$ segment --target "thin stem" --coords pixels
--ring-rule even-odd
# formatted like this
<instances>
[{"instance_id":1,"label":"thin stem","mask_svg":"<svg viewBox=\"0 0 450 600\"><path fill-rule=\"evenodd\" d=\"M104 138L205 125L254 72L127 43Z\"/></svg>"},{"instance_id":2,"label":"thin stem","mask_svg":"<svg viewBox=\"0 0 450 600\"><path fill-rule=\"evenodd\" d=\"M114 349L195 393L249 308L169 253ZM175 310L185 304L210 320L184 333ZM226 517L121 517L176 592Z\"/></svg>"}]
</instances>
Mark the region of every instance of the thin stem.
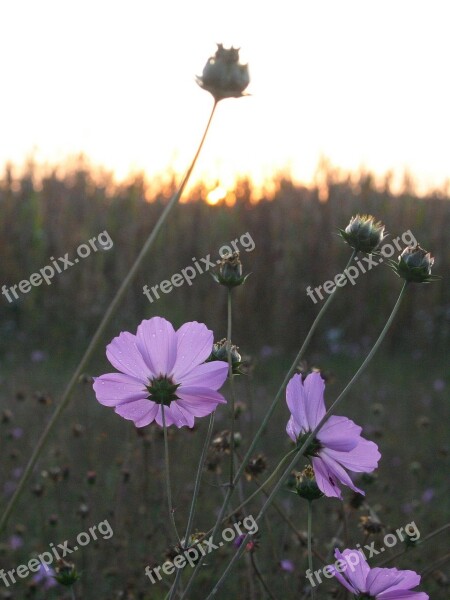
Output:
<instances>
[{"instance_id":1,"label":"thin stem","mask_svg":"<svg viewBox=\"0 0 450 600\"><path fill-rule=\"evenodd\" d=\"M234 460L235 438L234 440L235 432L235 394L232 363L231 346L232 324L232 289L228 287L227 316L227 349L228 371L228 375L230 384L231 400L231 415L230 438L230 447L229 484L231 488L234 486Z\"/></svg>"},{"instance_id":2,"label":"thin stem","mask_svg":"<svg viewBox=\"0 0 450 600\"><path fill-rule=\"evenodd\" d=\"M172 498L170 478L170 467L169 456L168 439L166 422L165 417L165 407L163 403L161 403L161 408L164 438L165 465L165 469L166 489L167 493L168 509L169 513L179 546L181 547L181 541L176 524L173 507Z\"/></svg>"},{"instance_id":3,"label":"thin stem","mask_svg":"<svg viewBox=\"0 0 450 600\"><path fill-rule=\"evenodd\" d=\"M275 486L255 519L257 523L261 520L267 510L270 506L279 490L304 453L309 444L316 436L318 432L347 394L351 387L365 369L384 339L399 308L408 283L405 281L395 305L387 322L373 347L353 377L338 397L331 406L317 426L309 435ZM214 587L207 599L213 598L228 576L236 562L240 557L245 548L249 535L248 533L243 540L241 545L230 562L219 580Z\"/></svg>"},{"instance_id":4,"label":"thin stem","mask_svg":"<svg viewBox=\"0 0 450 600\"><path fill-rule=\"evenodd\" d=\"M178 202L189 180L202 148L218 103L215 102L199 145L191 164L186 173L177 192L172 197L166 206L145 243L134 263L128 272L102 319L88 346L68 384L60 401L37 443L14 492L0 520L0 533L5 527L10 515L16 504L49 437L62 413L68 404L79 378L97 346L117 309L129 286L139 269L171 211Z\"/></svg>"},{"instance_id":5,"label":"thin stem","mask_svg":"<svg viewBox=\"0 0 450 600\"><path fill-rule=\"evenodd\" d=\"M195 481L193 494L184 541L184 546L186 549L189 545L189 538L191 534L193 525L199 491L205 462L212 435L215 416L215 411L211 413L208 428L199 462ZM177 574L170 592L168 596L168 600L172 600L174 598L181 578L182 570L178 568Z\"/></svg>"},{"instance_id":6,"label":"thin stem","mask_svg":"<svg viewBox=\"0 0 450 600\"><path fill-rule=\"evenodd\" d=\"M301 347L289 369L275 397L253 439L237 471L233 481L233 485L229 487L215 525L213 529L213 537L216 532L223 518L224 514L237 482L242 475L246 465L249 461L259 439L263 433L270 419L276 408L286 386L307 349L314 333L326 311L334 298L338 288L335 287L322 307L315 319ZM197 573L204 561L203 556L197 564L188 583L185 593L183 599L191 586ZM354 249L345 268L350 265L357 253Z\"/></svg>"},{"instance_id":7,"label":"thin stem","mask_svg":"<svg viewBox=\"0 0 450 600\"><path fill-rule=\"evenodd\" d=\"M395 559L403 555L409 550L411 550L421 545L443 532L450 528L450 523L447 523L429 534L422 539L417 541L417 543L413 546L405 546L403 550L386 559L378 564L377 567L381 567L391 562Z\"/></svg>"},{"instance_id":8,"label":"thin stem","mask_svg":"<svg viewBox=\"0 0 450 600\"><path fill-rule=\"evenodd\" d=\"M257 565L255 557L253 552L250 552L251 563L254 571L257 578L260 582L267 595L269 596L270 600L277 600L277 599L271 591L263 577Z\"/></svg>"},{"instance_id":9,"label":"thin stem","mask_svg":"<svg viewBox=\"0 0 450 600\"><path fill-rule=\"evenodd\" d=\"M287 384L294 373L299 363L303 357L316 330L321 320L334 298L338 288L336 286L329 296L316 317L300 349L286 375L271 405L255 435L253 440L243 459L240 467L235 476L234 485L242 474L248 461L251 457L257 442L264 431L278 403ZM357 253L354 249L344 270L350 265Z\"/></svg>"},{"instance_id":10,"label":"thin stem","mask_svg":"<svg viewBox=\"0 0 450 600\"><path fill-rule=\"evenodd\" d=\"M308 501L308 514L307 537L307 542L308 562L309 572L313 573L313 566L312 543L312 501ZM311 591L311 598L314 600L315 598L315 590L312 584Z\"/></svg>"},{"instance_id":11,"label":"thin stem","mask_svg":"<svg viewBox=\"0 0 450 600\"><path fill-rule=\"evenodd\" d=\"M76 600L76 596L75 591L73 586L70 587L71 595L72 600Z\"/></svg>"}]
</instances>

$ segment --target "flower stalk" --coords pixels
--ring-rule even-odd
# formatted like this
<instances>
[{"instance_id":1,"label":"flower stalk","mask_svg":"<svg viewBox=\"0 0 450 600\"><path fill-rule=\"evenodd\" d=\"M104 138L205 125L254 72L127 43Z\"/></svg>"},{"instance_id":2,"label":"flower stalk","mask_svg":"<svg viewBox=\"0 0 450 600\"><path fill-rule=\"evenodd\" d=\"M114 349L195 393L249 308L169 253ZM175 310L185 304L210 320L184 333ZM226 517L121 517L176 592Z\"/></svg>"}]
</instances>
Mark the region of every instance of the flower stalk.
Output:
<instances>
[{"instance_id":1,"label":"flower stalk","mask_svg":"<svg viewBox=\"0 0 450 600\"><path fill-rule=\"evenodd\" d=\"M297 453L273 489L260 511L255 520L258 523L269 508L278 492L291 472L296 466L300 458L303 456L309 445L324 424L333 413L348 393L351 388L367 366L383 341L398 311L407 287L408 282L405 281L390 316L387 321L383 329L371 350L350 381L338 397L332 404L324 416L299 449ZM235 564L242 554L249 537L247 533L241 545L231 560L220 578L207 598L209 600L215 596L227 578Z\"/></svg>"},{"instance_id":2,"label":"flower stalk","mask_svg":"<svg viewBox=\"0 0 450 600\"><path fill-rule=\"evenodd\" d=\"M208 132L219 101L215 100L205 129L199 145L192 161L182 181L178 190L172 197L166 206L146 241L134 263L130 269L106 311L86 350L67 385L62 397L52 416L34 447L34 449L14 492L0 520L0 533L4 530L11 514L17 503L40 455L47 441L54 429L61 415L69 403L75 387L87 364L97 347L105 331L129 287L172 210L179 201L190 178L205 141Z\"/></svg>"}]
</instances>

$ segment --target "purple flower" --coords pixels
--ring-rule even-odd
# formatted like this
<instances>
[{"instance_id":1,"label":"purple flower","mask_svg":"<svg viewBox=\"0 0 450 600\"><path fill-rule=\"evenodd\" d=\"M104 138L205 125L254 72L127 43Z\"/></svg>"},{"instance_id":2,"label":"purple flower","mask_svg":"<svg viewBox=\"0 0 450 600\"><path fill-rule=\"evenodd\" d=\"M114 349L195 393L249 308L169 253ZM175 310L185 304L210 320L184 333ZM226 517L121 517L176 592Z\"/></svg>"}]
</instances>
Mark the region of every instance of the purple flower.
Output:
<instances>
[{"instance_id":1,"label":"purple flower","mask_svg":"<svg viewBox=\"0 0 450 600\"><path fill-rule=\"evenodd\" d=\"M395 568L370 568L362 554L356 550L345 549L342 553L336 548L335 556L339 563L330 567L333 574L344 587L359 598L369 598L375 600L426 600L430 597L425 592L410 591L420 583L420 575L410 570L399 570Z\"/></svg>"},{"instance_id":2,"label":"purple flower","mask_svg":"<svg viewBox=\"0 0 450 600\"><path fill-rule=\"evenodd\" d=\"M289 572L293 572L295 569L294 563L291 560L287 559L282 559L280 562L280 566L283 571Z\"/></svg>"},{"instance_id":3,"label":"purple flower","mask_svg":"<svg viewBox=\"0 0 450 600\"><path fill-rule=\"evenodd\" d=\"M304 455L310 457L319 489L328 497L342 498L339 482L364 495L364 492L355 486L345 469L355 472L371 472L376 468L381 455L376 444L361 437L362 428L346 417L331 416L325 423L307 449ZM300 375L294 375L287 386L286 399L291 414L286 430L292 440L301 446L309 434L318 424L325 414L325 405L323 396L325 384L319 373L310 373L303 383Z\"/></svg>"},{"instance_id":4,"label":"purple flower","mask_svg":"<svg viewBox=\"0 0 450 600\"><path fill-rule=\"evenodd\" d=\"M22 537L16 534L14 534L9 538L8 543L9 547L13 550L20 549L23 545L23 541Z\"/></svg>"},{"instance_id":5,"label":"purple flower","mask_svg":"<svg viewBox=\"0 0 450 600\"><path fill-rule=\"evenodd\" d=\"M57 585L57 584L54 578L55 576L55 571L50 567L41 563L38 571L33 577L33 581L38 584L41 584L44 590L47 590Z\"/></svg>"},{"instance_id":6,"label":"purple flower","mask_svg":"<svg viewBox=\"0 0 450 600\"><path fill-rule=\"evenodd\" d=\"M143 427L154 421L163 426L161 407L163 403L166 427L172 425L194 427L194 417L206 416L215 410L220 403L225 403L223 396L217 392L227 378L228 364L222 361L204 363L211 353L213 342L213 334L205 325L197 322L187 322L175 332L171 323L159 316L141 322L135 335L124 331L107 346L107 356L110 362L121 373L109 373L96 378L93 385L98 402L106 406L115 407L115 412L126 419L133 421L136 427Z\"/></svg>"}]
</instances>

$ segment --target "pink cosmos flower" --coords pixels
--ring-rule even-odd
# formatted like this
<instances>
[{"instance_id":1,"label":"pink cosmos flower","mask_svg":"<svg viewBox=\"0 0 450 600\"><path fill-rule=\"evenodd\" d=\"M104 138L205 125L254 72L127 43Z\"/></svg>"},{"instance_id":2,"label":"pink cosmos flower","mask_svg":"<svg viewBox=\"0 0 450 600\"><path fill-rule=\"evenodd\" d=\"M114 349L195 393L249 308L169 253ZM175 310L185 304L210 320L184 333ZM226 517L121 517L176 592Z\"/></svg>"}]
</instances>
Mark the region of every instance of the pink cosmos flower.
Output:
<instances>
[{"instance_id":1,"label":"pink cosmos flower","mask_svg":"<svg viewBox=\"0 0 450 600\"><path fill-rule=\"evenodd\" d=\"M218 404L227 402L218 391L227 377L228 363L221 361L204 363L211 353L213 342L213 333L203 324L196 322L188 322L175 331L170 322L159 316L141 322L135 335L124 331L108 345L106 354L110 362L121 373L109 373L96 378L93 385L97 399L101 404L115 408L115 412L125 418L133 421L136 427L143 427L154 421L163 426L161 405L164 404L164 414L166 426L172 425L194 427L194 417L206 416L215 410Z\"/></svg>"},{"instance_id":2,"label":"pink cosmos flower","mask_svg":"<svg viewBox=\"0 0 450 600\"><path fill-rule=\"evenodd\" d=\"M334 555L339 562L338 566L330 565L330 570L342 585L359 599L386 600L429 600L429 595L423 592L410 591L419 584L421 577L416 572L409 570L399 570L395 568L370 568L362 554L356 550L345 549L342 553L337 548ZM339 566L339 570L335 567Z\"/></svg>"},{"instance_id":3,"label":"pink cosmos flower","mask_svg":"<svg viewBox=\"0 0 450 600\"><path fill-rule=\"evenodd\" d=\"M355 486L345 469L355 472L370 472L375 469L381 456L376 444L361 437L362 428L346 417L331 416L318 432L316 437L311 443L305 454L311 460L317 484L319 488L326 496L342 498L339 483L347 486L364 496L364 492ZM324 391L325 384L319 373L310 373L302 383L301 375L294 375L288 384L286 392L286 399L291 415L286 428L287 433L298 446L302 445L308 435L318 424L325 414Z\"/></svg>"}]
</instances>

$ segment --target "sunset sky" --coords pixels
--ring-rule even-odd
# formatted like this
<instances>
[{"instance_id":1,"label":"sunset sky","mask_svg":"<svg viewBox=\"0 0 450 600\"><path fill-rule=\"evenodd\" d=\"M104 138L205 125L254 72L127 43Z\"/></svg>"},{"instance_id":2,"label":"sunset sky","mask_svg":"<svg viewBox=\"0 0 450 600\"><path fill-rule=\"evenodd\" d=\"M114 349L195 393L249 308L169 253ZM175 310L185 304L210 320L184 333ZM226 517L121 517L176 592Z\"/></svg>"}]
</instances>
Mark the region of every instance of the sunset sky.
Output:
<instances>
[{"instance_id":1,"label":"sunset sky","mask_svg":"<svg viewBox=\"0 0 450 600\"><path fill-rule=\"evenodd\" d=\"M380 175L391 169L400 176L407 167L422 188L442 185L450 176L450 117L449 35L450 5L446 0L410 1L398 0L308 0L248 1L98 0L4 0L0 5L1 106L0 115L0 167L10 160L19 165L30 155L39 163L57 164L82 151L95 164L114 170L119 179L132 171L145 170L149 176L171 167L181 172L186 168L209 114L212 98L194 82L218 42L241 47L241 61L250 63L250 97L222 101L194 176L229 186L237 174L248 173L258 182L278 170L287 170L298 180L310 182L320 157L327 156L333 165L352 170L364 167Z\"/></svg>"}]
</instances>

